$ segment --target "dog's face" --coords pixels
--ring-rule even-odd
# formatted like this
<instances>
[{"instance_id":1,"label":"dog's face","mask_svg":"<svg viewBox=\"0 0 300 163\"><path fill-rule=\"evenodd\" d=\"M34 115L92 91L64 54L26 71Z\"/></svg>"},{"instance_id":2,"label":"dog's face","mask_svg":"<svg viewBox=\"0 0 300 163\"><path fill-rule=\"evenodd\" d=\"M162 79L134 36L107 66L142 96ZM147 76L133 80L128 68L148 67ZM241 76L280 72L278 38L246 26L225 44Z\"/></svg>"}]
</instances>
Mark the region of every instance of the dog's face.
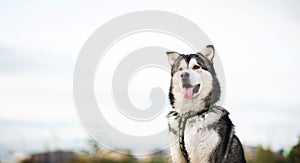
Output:
<instances>
[{"instance_id":1,"label":"dog's face","mask_svg":"<svg viewBox=\"0 0 300 163\"><path fill-rule=\"evenodd\" d=\"M171 93L175 94L180 94L185 99L189 99L198 97L205 98L212 91L213 83L213 75L211 71L212 67L212 60L214 56L214 50L213 46L207 46L204 50L199 53L186 55L180 54L176 52L167 52L169 62L171 66L171 70L173 85L172 85L176 91ZM177 91L180 90L180 92Z\"/></svg>"}]
</instances>

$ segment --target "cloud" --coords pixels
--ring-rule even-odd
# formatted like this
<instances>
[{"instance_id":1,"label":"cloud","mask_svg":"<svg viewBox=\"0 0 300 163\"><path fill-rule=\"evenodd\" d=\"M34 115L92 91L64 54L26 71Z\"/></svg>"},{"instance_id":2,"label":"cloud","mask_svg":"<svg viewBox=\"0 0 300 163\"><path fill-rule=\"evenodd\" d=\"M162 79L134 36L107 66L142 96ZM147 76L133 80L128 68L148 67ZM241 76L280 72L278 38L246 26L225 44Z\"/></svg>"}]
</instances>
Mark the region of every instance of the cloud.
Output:
<instances>
[{"instance_id":1,"label":"cloud","mask_svg":"<svg viewBox=\"0 0 300 163\"><path fill-rule=\"evenodd\" d=\"M45 75L54 74L54 76L58 76L64 74L64 75L68 74L68 78L73 70L75 62L75 58L70 58L65 55L55 52L50 51L52 50L37 51L33 48L32 50L28 50L15 47L8 47L0 46L0 71L2 75L25 74Z\"/></svg>"}]
</instances>

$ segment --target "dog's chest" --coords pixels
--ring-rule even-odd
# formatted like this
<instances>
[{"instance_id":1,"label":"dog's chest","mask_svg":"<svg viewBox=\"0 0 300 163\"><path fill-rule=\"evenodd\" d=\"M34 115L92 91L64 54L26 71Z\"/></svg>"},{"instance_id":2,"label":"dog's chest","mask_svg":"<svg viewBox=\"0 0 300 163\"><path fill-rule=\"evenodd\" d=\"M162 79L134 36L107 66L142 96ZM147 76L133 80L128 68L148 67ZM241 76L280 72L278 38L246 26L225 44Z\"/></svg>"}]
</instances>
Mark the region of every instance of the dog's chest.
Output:
<instances>
[{"instance_id":1,"label":"dog's chest","mask_svg":"<svg viewBox=\"0 0 300 163\"><path fill-rule=\"evenodd\" d=\"M185 127L184 136L184 141L185 147L191 162L193 163L195 162L199 163L204 162L209 162L210 157L220 141L220 136L214 128L217 124L219 120L221 115L221 111L217 109L213 109L201 116L196 116L188 119ZM173 158L173 162L185 162L185 160L182 156L182 152L181 151L178 143L171 147L171 154ZM174 139L178 140L179 138L178 132L170 133ZM170 121L168 122L174 125L171 125L175 131L177 125L175 121ZM180 158L176 158L176 156L181 156Z\"/></svg>"},{"instance_id":2,"label":"dog's chest","mask_svg":"<svg viewBox=\"0 0 300 163\"><path fill-rule=\"evenodd\" d=\"M218 133L209 126L205 120L205 118L201 116L197 117L194 117L188 120L186 124L185 136L184 143L185 141L185 146L189 156L191 162L208 162L209 158L219 142L219 137Z\"/></svg>"}]
</instances>

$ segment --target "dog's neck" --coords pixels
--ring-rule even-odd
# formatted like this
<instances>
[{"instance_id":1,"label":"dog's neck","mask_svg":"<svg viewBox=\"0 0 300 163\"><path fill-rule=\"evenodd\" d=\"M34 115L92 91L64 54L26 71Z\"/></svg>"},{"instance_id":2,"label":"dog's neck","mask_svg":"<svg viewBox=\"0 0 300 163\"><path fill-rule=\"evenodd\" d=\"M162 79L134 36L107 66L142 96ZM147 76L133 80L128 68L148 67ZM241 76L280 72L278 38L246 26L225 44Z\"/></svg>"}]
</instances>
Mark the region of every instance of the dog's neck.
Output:
<instances>
[{"instance_id":1,"label":"dog's neck","mask_svg":"<svg viewBox=\"0 0 300 163\"><path fill-rule=\"evenodd\" d=\"M182 101L180 105L179 110L180 113L184 113L190 111L200 111L205 109L206 105L206 104L205 100L200 99L196 97L195 98L189 99L182 99Z\"/></svg>"}]
</instances>

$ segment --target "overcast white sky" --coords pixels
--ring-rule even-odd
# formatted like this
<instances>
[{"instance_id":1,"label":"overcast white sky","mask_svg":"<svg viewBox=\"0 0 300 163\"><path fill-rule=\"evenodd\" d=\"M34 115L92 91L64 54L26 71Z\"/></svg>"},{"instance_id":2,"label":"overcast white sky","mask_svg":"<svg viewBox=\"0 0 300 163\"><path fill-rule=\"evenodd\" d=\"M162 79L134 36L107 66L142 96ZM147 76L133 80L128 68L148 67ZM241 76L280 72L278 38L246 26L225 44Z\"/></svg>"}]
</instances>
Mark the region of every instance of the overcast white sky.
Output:
<instances>
[{"instance_id":1,"label":"overcast white sky","mask_svg":"<svg viewBox=\"0 0 300 163\"><path fill-rule=\"evenodd\" d=\"M300 56L300 9L300 4L297 0L293 1L241 1L234 0L218 2L214 1L176 1L172 0L166 1L154 0L114 1L93 1L86 3L82 1L51 1L47 2L35 1L0 1L0 128L0 151L15 150L37 150L45 148L66 148L81 147L87 136L77 118L72 96L72 78L75 61L83 44L90 35L100 26L111 19L126 13L141 10L160 10L172 12L185 17L197 24L208 36L215 46L223 63L226 80L226 89L225 106L231 113L231 117L236 126L238 135L243 143L252 145L261 144L277 149L295 144L300 134L300 100L300 68L299 64Z\"/></svg>"}]
</instances>

